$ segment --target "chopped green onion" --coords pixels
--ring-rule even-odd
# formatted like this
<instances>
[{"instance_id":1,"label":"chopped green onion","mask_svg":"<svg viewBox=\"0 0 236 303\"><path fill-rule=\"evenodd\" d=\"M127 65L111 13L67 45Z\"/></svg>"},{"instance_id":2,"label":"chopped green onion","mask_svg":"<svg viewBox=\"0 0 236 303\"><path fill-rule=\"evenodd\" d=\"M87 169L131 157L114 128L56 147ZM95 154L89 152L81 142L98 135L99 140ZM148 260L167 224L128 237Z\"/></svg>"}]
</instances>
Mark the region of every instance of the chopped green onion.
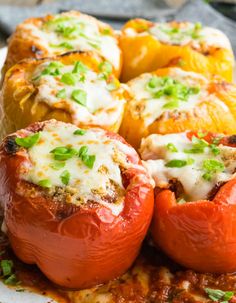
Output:
<instances>
[{"instance_id":1,"label":"chopped green onion","mask_svg":"<svg viewBox=\"0 0 236 303\"><path fill-rule=\"evenodd\" d=\"M4 284L9 285L15 285L19 284L19 282L15 274L13 274L11 275L5 279L4 280Z\"/></svg>"},{"instance_id":2,"label":"chopped green onion","mask_svg":"<svg viewBox=\"0 0 236 303\"><path fill-rule=\"evenodd\" d=\"M194 146L190 149L184 149L184 152L187 153L194 153L192 154L203 153L206 146L207 148L209 145L209 143L203 139L200 139L194 136L192 138L192 146Z\"/></svg>"},{"instance_id":3,"label":"chopped green onion","mask_svg":"<svg viewBox=\"0 0 236 303\"><path fill-rule=\"evenodd\" d=\"M162 82L161 77L154 76L147 82L146 87L147 90L152 92L155 89L159 86L160 86Z\"/></svg>"},{"instance_id":4,"label":"chopped green onion","mask_svg":"<svg viewBox=\"0 0 236 303\"><path fill-rule=\"evenodd\" d=\"M55 170L59 170L63 168L64 168L65 164L66 163L62 161L58 161L58 162L51 163L50 166L52 168Z\"/></svg>"},{"instance_id":5,"label":"chopped green onion","mask_svg":"<svg viewBox=\"0 0 236 303\"><path fill-rule=\"evenodd\" d=\"M22 138L17 137L15 140L16 144L20 146L25 148L29 148L36 144L39 141L40 137L40 132L38 132L34 134L26 137Z\"/></svg>"},{"instance_id":6,"label":"chopped green onion","mask_svg":"<svg viewBox=\"0 0 236 303\"><path fill-rule=\"evenodd\" d=\"M88 168L92 169L94 165L95 159L96 161L96 156L94 155L88 155L88 147L86 146L82 146L79 151L79 156L83 162Z\"/></svg>"},{"instance_id":7,"label":"chopped green onion","mask_svg":"<svg viewBox=\"0 0 236 303\"><path fill-rule=\"evenodd\" d=\"M186 160L182 160L174 159L175 160L171 160L164 165L167 167L175 168L180 168L186 166L188 164Z\"/></svg>"},{"instance_id":8,"label":"chopped green onion","mask_svg":"<svg viewBox=\"0 0 236 303\"><path fill-rule=\"evenodd\" d=\"M12 260L1 260L0 264L1 268L2 275L4 278L3 282L7 285L14 285L19 284L19 282L16 276L13 272L13 267L14 265Z\"/></svg>"},{"instance_id":9,"label":"chopped green onion","mask_svg":"<svg viewBox=\"0 0 236 303\"><path fill-rule=\"evenodd\" d=\"M74 131L73 134L76 135L80 135L80 136L85 134L86 132L86 131L82 129L78 129Z\"/></svg>"},{"instance_id":10,"label":"chopped green onion","mask_svg":"<svg viewBox=\"0 0 236 303\"><path fill-rule=\"evenodd\" d=\"M190 149L186 149L182 150L185 152L183 153L192 154L197 154L205 152L204 151L204 149L199 147L194 147Z\"/></svg>"},{"instance_id":11,"label":"chopped green onion","mask_svg":"<svg viewBox=\"0 0 236 303\"><path fill-rule=\"evenodd\" d=\"M200 88L198 87L190 87L189 90L189 94L198 94L200 92Z\"/></svg>"},{"instance_id":12,"label":"chopped green onion","mask_svg":"<svg viewBox=\"0 0 236 303\"><path fill-rule=\"evenodd\" d=\"M59 91L58 92L56 95L57 98L65 99L66 97L66 89L64 88Z\"/></svg>"},{"instance_id":13,"label":"chopped green onion","mask_svg":"<svg viewBox=\"0 0 236 303\"><path fill-rule=\"evenodd\" d=\"M234 294L234 292L230 291L224 291L217 289L205 288L204 290L208 295L208 296L211 300L215 302L219 302L219 301L223 303L222 300L226 303L227 303L233 298Z\"/></svg>"},{"instance_id":14,"label":"chopped green onion","mask_svg":"<svg viewBox=\"0 0 236 303\"><path fill-rule=\"evenodd\" d=\"M71 43L65 42L63 42L59 44L50 44L50 47L57 48L62 48L70 50L73 50L74 49L73 45L69 44Z\"/></svg>"},{"instance_id":15,"label":"chopped green onion","mask_svg":"<svg viewBox=\"0 0 236 303\"><path fill-rule=\"evenodd\" d=\"M203 161L203 165L202 167L205 172L202 176L205 180L210 181L211 181L213 174L214 174L218 172L222 172L225 168L224 164L221 162L217 160L213 159L207 159Z\"/></svg>"},{"instance_id":16,"label":"chopped green onion","mask_svg":"<svg viewBox=\"0 0 236 303\"><path fill-rule=\"evenodd\" d=\"M88 147L86 146L82 146L79 151L78 155L80 156L78 157L81 157L87 154L88 150Z\"/></svg>"},{"instance_id":17,"label":"chopped green onion","mask_svg":"<svg viewBox=\"0 0 236 303\"><path fill-rule=\"evenodd\" d=\"M100 49L100 45L98 43L90 41L88 41L88 44L94 48L96 49Z\"/></svg>"},{"instance_id":18,"label":"chopped green onion","mask_svg":"<svg viewBox=\"0 0 236 303\"><path fill-rule=\"evenodd\" d=\"M38 183L39 186L46 188L51 188L52 186L51 181L48 179L42 179L44 180L40 180Z\"/></svg>"},{"instance_id":19,"label":"chopped green onion","mask_svg":"<svg viewBox=\"0 0 236 303\"><path fill-rule=\"evenodd\" d=\"M113 69L111 63L110 63L106 61L105 61L101 63L100 63L98 67L99 69L102 73L102 77L105 79L107 79L110 74L112 73Z\"/></svg>"},{"instance_id":20,"label":"chopped green onion","mask_svg":"<svg viewBox=\"0 0 236 303\"><path fill-rule=\"evenodd\" d=\"M1 260L0 266L1 265L2 274L4 277L12 274L13 265L13 261L11 260Z\"/></svg>"},{"instance_id":21,"label":"chopped green onion","mask_svg":"<svg viewBox=\"0 0 236 303\"><path fill-rule=\"evenodd\" d=\"M104 35L111 35L111 29L109 28L105 28L100 32Z\"/></svg>"},{"instance_id":22,"label":"chopped green onion","mask_svg":"<svg viewBox=\"0 0 236 303\"><path fill-rule=\"evenodd\" d=\"M84 90L78 89L74 90L73 89L71 96L74 101L81 105L86 106L87 98L87 94Z\"/></svg>"},{"instance_id":23,"label":"chopped green onion","mask_svg":"<svg viewBox=\"0 0 236 303\"><path fill-rule=\"evenodd\" d=\"M92 169L94 165L95 159L96 161L96 156L94 155L83 155L82 158L83 163L89 168Z\"/></svg>"},{"instance_id":24,"label":"chopped green onion","mask_svg":"<svg viewBox=\"0 0 236 303\"><path fill-rule=\"evenodd\" d=\"M191 165L196 161L194 159L190 158L188 158L187 161L187 165Z\"/></svg>"},{"instance_id":25,"label":"chopped green onion","mask_svg":"<svg viewBox=\"0 0 236 303\"><path fill-rule=\"evenodd\" d=\"M78 80L78 78L75 74L71 73L67 72L69 73L64 73L61 78L61 82L65 84L70 85L72 86L76 84Z\"/></svg>"},{"instance_id":26,"label":"chopped green onion","mask_svg":"<svg viewBox=\"0 0 236 303\"><path fill-rule=\"evenodd\" d=\"M216 145L212 144L210 144L210 148L213 154L216 156L220 154L220 150Z\"/></svg>"},{"instance_id":27,"label":"chopped green onion","mask_svg":"<svg viewBox=\"0 0 236 303\"><path fill-rule=\"evenodd\" d=\"M164 109L175 109L179 107L179 101L178 100L174 100L170 102L169 102L164 105L163 106Z\"/></svg>"},{"instance_id":28,"label":"chopped green onion","mask_svg":"<svg viewBox=\"0 0 236 303\"><path fill-rule=\"evenodd\" d=\"M62 161L68 160L69 159L78 154L78 151L75 149L71 147L67 147L62 146L64 147L57 147L49 152L53 154L55 160Z\"/></svg>"},{"instance_id":29,"label":"chopped green onion","mask_svg":"<svg viewBox=\"0 0 236 303\"><path fill-rule=\"evenodd\" d=\"M205 138L203 137L207 136L208 132L203 132L199 131L197 134L198 137L201 138Z\"/></svg>"},{"instance_id":30,"label":"chopped green onion","mask_svg":"<svg viewBox=\"0 0 236 303\"><path fill-rule=\"evenodd\" d=\"M172 143L168 143L166 146L169 151L174 152L178 152L178 150L174 144Z\"/></svg>"},{"instance_id":31,"label":"chopped green onion","mask_svg":"<svg viewBox=\"0 0 236 303\"><path fill-rule=\"evenodd\" d=\"M70 172L67 170L66 170L62 172L60 176L60 178L63 184L68 185L69 184L70 176Z\"/></svg>"},{"instance_id":32,"label":"chopped green onion","mask_svg":"<svg viewBox=\"0 0 236 303\"><path fill-rule=\"evenodd\" d=\"M72 72L73 73L86 73L89 69L87 66L80 61L77 61L75 64L74 68Z\"/></svg>"},{"instance_id":33,"label":"chopped green onion","mask_svg":"<svg viewBox=\"0 0 236 303\"><path fill-rule=\"evenodd\" d=\"M51 76L56 76L60 75L60 68L61 68L65 65L63 64L62 63L57 61L52 61L54 62L50 62L50 64L42 71L40 75L32 79L34 80L34 81L39 79L44 76L50 75Z\"/></svg>"}]
</instances>

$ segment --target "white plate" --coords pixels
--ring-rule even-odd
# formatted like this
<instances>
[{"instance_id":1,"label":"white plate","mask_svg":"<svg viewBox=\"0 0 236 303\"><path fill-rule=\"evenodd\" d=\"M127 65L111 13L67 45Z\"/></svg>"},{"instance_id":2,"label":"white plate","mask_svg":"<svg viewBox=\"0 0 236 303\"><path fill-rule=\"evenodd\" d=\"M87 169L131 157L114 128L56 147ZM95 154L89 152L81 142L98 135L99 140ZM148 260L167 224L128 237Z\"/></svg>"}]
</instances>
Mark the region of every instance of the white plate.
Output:
<instances>
[{"instance_id":1,"label":"white plate","mask_svg":"<svg viewBox=\"0 0 236 303\"><path fill-rule=\"evenodd\" d=\"M5 286L1 281L0 284L0 302L3 303L55 303L57 302L47 297L43 296L27 291L22 292L18 292L14 289L9 288ZM4 63L7 51L7 47L0 49L0 72Z\"/></svg>"}]
</instances>

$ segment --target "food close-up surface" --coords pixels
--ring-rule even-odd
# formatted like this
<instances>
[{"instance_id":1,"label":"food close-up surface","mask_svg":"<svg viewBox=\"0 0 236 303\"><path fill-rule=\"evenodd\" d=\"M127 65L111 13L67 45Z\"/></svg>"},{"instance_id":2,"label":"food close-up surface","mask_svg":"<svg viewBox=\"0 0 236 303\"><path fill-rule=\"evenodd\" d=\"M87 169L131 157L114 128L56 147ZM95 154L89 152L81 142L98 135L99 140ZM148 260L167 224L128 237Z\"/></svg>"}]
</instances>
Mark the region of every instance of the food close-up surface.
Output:
<instances>
[{"instance_id":1,"label":"food close-up surface","mask_svg":"<svg viewBox=\"0 0 236 303\"><path fill-rule=\"evenodd\" d=\"M204 1L165 1L166 7L160 16L154 8L146 12L141 2L130 12L130 1L118 5L111 15L102 2L88 1L92 5L85 9L71 0L66 3L50 1L39 1L29 8L0 1L0 44L3 27L8 38L0 52L0 183L0 303L236 303L236 122L235 39L231 33L235 26L234 21L226 18ZM9 26L5 17L1 17L1 9L8 11L12 19ZM201 18L200 2L202 3L202 16L207 10L209 18ZM19 14L13 22L13 15L18 9Z\"/></svg>"}]
</instances>

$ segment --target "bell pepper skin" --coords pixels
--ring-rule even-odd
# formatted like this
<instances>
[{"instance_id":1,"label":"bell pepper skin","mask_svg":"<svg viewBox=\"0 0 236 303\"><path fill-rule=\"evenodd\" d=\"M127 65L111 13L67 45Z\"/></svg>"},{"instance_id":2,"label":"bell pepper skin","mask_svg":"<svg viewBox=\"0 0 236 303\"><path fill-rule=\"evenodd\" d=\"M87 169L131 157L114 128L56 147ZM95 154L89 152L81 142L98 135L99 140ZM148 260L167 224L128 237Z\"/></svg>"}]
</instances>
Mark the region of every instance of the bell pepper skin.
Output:
<instances>
[{"instance_id":1,"label":"bell pepper skin","mask_svg":"<svg viewBox=\"0 0 236 303\"><path fill-rule=\"evenodd\" d=\"M195 50L190 45L185 45L181 46L162 43L151 35L144 32L155 23L142 19L133 19L126 23L123 28L120 40L120 44L123 54L123 65L121 77L122 81L126 82L145 72L150 72L160 68L174 66L180 67L188 71L194 71L211 77L213 75L219 75L227 81L231 82L233 78L234 56L231 50L222 47L210 49L210 53L205 53ZM128 32L130 29L135 31L135 34L129 35Z\"/></svg>"},{"instance_id":2,"label":"bell pepper skin","mask_svg":"<svg viewBox=\"0 0 236 303\"><path fill-rule=\"evenodd\" d=\"M187 268L190 268L200 272L220 273L235 272L236 268L236 179L234 178L222 185L212 200L205 200L190 202L183 204L177 204L174 192L168 189L160 190L156 191L154 213L151 229L152 236L155 244L163 250L167 255L180 264ZM221 144L231 145L227 137L222 138Z\"/></svg>"},{"instance_id":3,"label":"bell pepper skin","mask_svg":"<svg viewBox=\"0 0 236 303\"><path fill-rule=\"evenodd\" d=\"M11 36L8 41L8 51L6 60L2 72L3 77L8 69L20 61L24 59L31 58L39 59L51 57L60 54L66 53L71 50L76 51L90 51L91 48L87 49L83 48L79 45L75 48L61 49L62 50L55 53L54 47L50 47L50 43L47 42L42 38L37 37L30 27L35 27L39 32L42 26L44 26L47 22L51 22L55 16L51 15L46 16L37 18L30 18L18 25L15 31ZM78 11L68 11L56 16L63 18L69 18L67 17L78 18L83 17L88 23L90 22L97 25L98 29L101 33L105 32L114 39L115 46L117 50L118 54L117 59L116 57L117 62L111 62L114 68L114 73L116 77L120 76L122 64L122 53L119 48L119 38L115 32L112 27L107 24L102 22L91 16L82 13ZM98 48L93 48L97 53L106 58L106 54ZM93 41L91 38L91 44Z\"/></svg>"},{"instance_id":4,"label":"bell pepper skin","mask_svg":"<svg viewBox=\"0 0 236 303\"><path fill-rule=\"evenodd\" d=\"M211 132L230 134L236 133L236 88L235 84L230 83L223 81L218 77L210 80L206 78L207 88L208 95L202 99L193 109L187 112L183 110L169 111L167 110L159 117L149 125L145 124L145 120L139 115L134 115L130 104L136 102L135 97L132 97L132 90L131 93L131 98L129 99L125 109L124 117L119 132L127 141L129 143L136 148L139 148L141 140L151 134L162 134L177 133L189 130L197 131L201 129L207 130ZM173 68L163 68L151 73L154 76L170 76ZM138 77L128 82L128 87L134 81L138 80L140 78ZM199 82L197 85L200 87L203 85Z\"/></svg>"},{"instance_id":5,"label":"bell pepper skin","mask_svg":"<svg viewBox=\"0 0 236 303\"><path fill-rule=\"evenodd\" d=\"M17 149L12 140L16 134L23 137L30 132L36 132L42 129L43 123L36 123L31 126L5 139L0 147L0 196L5 215L5 222L10 243L16 255L24 262L28 264L36 264L47 277L55 283L66 288L77 289L89 288L98 284L104 283L121 275L131 266L137 255L150 223L153 211L153 189L146 171L143 167L137 153L133 150L132 154L127 155L130 162L137 164L137 168L130 168L124 171L123 178L126 190L124 200L124 209L119 215L115 215L107 207L95 203L93 207L86 206L78 207L72 204L64 202L60 203L47 196L41 194L38 186L20 179L19 168L23 162L28 161L24 151ZM110 132L106 132L107 137L125 142L121 137Z\"/></svg>"},{"instance_id":6,"label":"bell pepper skin","mask_svg":"<svg viewBox=\"0 0 236 303\"><path fill-rule=\"evenodd\" d=\"M2 138L8 134L22 128L26 127L31 123L54 119L75 124L82 126L87 124L92 125L91 121L86 123L74 120L70 109L63 105L63 102L59 103L54 106L48 105L47 100L44 102L38 102L36 98L38 90L38 86L32 80L32 75L40 64L46 64L52 60L67 65L74 65L75 62L79 61L98 74L100 74L99 65L104 63L104 58L94 52L80 52L71 52L66 54L44 59L30 59L24 60L9 69L5 76L1 93L0 98L4 111L2 127L0 131L0 137ZM116 108L109 113L112 118L109 122L102 120L96 126L102 127L113 132L118 132L123 117L124 107L124 100L129 99L129 93L119 82L112 72L109 78L119 84L116 89L111 92L110 93L114 100L116 100ZM122 113L117 115L115 111L119 111ZM65 85L62 84L62 90Z\"/></svg>"}]
</instances>

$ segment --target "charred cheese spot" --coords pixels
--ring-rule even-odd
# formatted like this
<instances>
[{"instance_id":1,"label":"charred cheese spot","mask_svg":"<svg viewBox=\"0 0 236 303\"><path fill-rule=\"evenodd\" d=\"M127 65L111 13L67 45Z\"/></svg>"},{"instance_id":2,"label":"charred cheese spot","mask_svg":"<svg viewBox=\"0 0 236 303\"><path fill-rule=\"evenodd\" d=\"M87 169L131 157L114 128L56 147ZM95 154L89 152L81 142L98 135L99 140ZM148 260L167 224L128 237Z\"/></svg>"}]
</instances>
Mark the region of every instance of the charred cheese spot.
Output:
<instances>
[{"instance_id":1,"label":"charred cheese spot","mask_svg":"<svg viewBox=\"0 0 236 303\"><path fill-rule=\"evenodd\" d=\"M175 191L177 198L184 199L179 202L189 201L193 201L212 198L212 196L216 191L215 189L229 180L235 177L236 161L236 149L229 146L209 144L204 140L194 137L190 140L184 132L179 134L157 135L151 135L143 140L141 146L141 155L144 164L153 178L157 187L164 188L169 188Z\"/></svg>"}]
</instances>

